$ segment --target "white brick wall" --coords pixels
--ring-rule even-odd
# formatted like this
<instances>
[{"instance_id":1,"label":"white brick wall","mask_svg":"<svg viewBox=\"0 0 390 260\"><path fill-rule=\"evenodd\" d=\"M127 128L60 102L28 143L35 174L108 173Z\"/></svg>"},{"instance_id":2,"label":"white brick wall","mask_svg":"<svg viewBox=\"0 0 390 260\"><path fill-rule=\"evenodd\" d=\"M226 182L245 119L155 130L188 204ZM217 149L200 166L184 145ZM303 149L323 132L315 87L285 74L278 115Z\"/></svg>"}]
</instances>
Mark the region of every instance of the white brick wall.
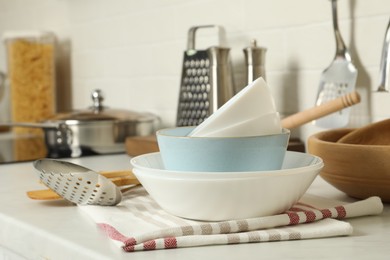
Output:
<instances>
[{"instance_id":1,"label":"white brick wall","mask_svg":"<svg viewBox=\"0 0 390 260\"><path fill-rule=\"evenodd\" d=\"M70 37L72 104L73 108L84 108L90 104L89 94L92 89L101 88L106 94L106 105L141 111L150 111L159 114L166 125L174 125L183 51L186 46L187 31L190 26L204 24L219 24L225 27L232 57L236 84L240 87L244 87L244 56L242 50L255 37L261 46L268 48L266 59L267 80L272 89L279 110L282 114L287 115L312 107L316 96L320 75L333 59L335 48L331 19L331 6L328 0L183 0L83 0L77 1L55 0L0 0L0 32L12 29L53 29L63 42ZM359 73L357 87L363 98L362 103L353 109L351 126L358 126L387 115L377 108L390 104L390 93L385 97L371 93L377 89L380 57L386 27L390 17L390 0L339 0L339 24L342 35L351 52ZM323 130L309 124L292 132L304 140L314 132ZM214 44L216 39L209 33L199 34L199 48ZM0 59L0 69L5 69L5 61ZM33 12L26 11L27 5Z\"/></svg>"}]
</instances>

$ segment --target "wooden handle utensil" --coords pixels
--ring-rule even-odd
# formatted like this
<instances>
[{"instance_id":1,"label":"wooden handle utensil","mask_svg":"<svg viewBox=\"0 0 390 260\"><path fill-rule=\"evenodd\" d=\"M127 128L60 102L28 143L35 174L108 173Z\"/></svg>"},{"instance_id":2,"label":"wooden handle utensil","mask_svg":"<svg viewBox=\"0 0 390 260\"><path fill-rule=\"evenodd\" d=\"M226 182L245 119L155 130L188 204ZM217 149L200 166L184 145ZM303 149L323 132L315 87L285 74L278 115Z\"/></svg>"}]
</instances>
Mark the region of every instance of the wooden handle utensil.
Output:
<instances>
[{"instance_id":1,"label":"wooden handle utensil","mask_svg":"<svg viewBox=\"0 0 390 260\"><path fill-rule=\"evenodd\" d=\"M140 183L134 174L130 171L109 171L107 172L100 172L100 175L101 174L107 178L109 178L112 182L118 186L136 185L140 185ZM59 195L52 190L50 189L43 189L45 190L40 190L28 191L27 194L28 197L35 200L53 200L62 199Z\"/></svg>"},{"instance_id":2,"label":"wooden handle utensil","mask_svg":"<svg viewBox=\"0 0 390 260\"><path fill-rule=\"evenodd\" d=\"M358 92L354 91L338 98L323 104L297 113L292 115L285 118L281 121L283 127L290 129L300 126L313 120L318 119L325 116L348 107L356 104L360 102L360 96Z\"/></svg>"},{"instance_id":3,"label":"wooden handle utensil","mask_svg":"<svg viewBox=\"0 0 390 260\"><path fill-rule=\"evenodd\" d=\"M354 144L365 145L390 145L390 119L386 119L378 122L372 123L360 128L355 129L340 138L336 143Z\"/></svg>"}]
</instances>

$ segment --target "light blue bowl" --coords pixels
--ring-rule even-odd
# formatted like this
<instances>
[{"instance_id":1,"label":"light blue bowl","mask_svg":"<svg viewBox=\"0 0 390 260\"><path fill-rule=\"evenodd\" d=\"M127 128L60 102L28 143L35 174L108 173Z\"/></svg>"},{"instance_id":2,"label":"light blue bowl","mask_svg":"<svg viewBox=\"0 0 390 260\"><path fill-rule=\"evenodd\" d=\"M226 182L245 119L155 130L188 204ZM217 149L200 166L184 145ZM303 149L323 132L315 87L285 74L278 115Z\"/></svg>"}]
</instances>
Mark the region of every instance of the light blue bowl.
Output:
<instances>
[{"instance_id":1,"label":"light blue bowl","mask_svg":"<svg viewBox=\"0 0 390 260\"><path fill-rule=\"evenodd\" d=\"M158 143L165 169L179 171L207 171L220 172L249 171L276 170L281 169L285 154L287 149L290 133L289 129L283 129L281 134L245 137L189 137L187 136L195 127L178 127L164 129L157 131L157 137Z\"/></svg>"}]
</instances>

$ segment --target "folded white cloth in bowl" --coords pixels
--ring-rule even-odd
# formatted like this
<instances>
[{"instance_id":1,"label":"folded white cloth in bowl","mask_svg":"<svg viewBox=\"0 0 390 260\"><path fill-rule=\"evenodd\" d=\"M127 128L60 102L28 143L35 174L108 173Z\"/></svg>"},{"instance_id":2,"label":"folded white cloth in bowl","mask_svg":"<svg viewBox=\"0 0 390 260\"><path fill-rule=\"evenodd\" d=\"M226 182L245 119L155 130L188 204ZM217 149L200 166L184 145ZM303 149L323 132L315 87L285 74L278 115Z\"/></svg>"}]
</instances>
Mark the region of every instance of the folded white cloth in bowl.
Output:
<instances>
[{"instance_id":1,"label":"folded white cloth in bowl","mask_svg":"<svg viewBox=\"0 0 390 260\"><path fill-rule=\"evenodd\" d=\"M78 207L89 215L113 242L129 252L144 250L165 249L211 245L246 243L289 240L306 239L350 235L354 229L349 223L339 220L355 217L379 214L383 211L383 205L379 197L372 197L365 200L347 204L307 194L287 212L277 215L264 217L217 222L204 222L185 219L174 216L161 209L141 186L125 194L121 203L114 207L88 206L80 206Z\"/></svg>"}]
</instances>

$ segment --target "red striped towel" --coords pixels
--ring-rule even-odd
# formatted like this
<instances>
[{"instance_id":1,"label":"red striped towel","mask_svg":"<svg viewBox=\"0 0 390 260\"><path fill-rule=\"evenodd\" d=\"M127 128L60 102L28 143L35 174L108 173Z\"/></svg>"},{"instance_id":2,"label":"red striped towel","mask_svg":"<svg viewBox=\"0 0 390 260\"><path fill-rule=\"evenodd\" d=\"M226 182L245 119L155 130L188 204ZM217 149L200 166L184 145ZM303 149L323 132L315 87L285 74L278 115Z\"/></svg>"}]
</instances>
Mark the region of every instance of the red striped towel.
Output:
<instances>
[{"instance_id":1,"label":"red striped towel","mask_svg":"<svg viewBox=\"0 0 390 260\"><path fill-rule=\"evenodd\" d=\"M277 215L264 217L217 222L204 222L185 219L171 215L160 208L152 198L145 191L142 187L125 194L121 203L115 207L83 206L78 207L86 212L109 237L113 241L129 252L144 250L164 249L212 245L246 243L304 239L339 236L352 235L352 227L349 223L339 220L355 217L379 214L383 211L383 205L379 197L373 197L349 204L345 204L307 194L287 212Z\"/></svg>"}]
</instances>

